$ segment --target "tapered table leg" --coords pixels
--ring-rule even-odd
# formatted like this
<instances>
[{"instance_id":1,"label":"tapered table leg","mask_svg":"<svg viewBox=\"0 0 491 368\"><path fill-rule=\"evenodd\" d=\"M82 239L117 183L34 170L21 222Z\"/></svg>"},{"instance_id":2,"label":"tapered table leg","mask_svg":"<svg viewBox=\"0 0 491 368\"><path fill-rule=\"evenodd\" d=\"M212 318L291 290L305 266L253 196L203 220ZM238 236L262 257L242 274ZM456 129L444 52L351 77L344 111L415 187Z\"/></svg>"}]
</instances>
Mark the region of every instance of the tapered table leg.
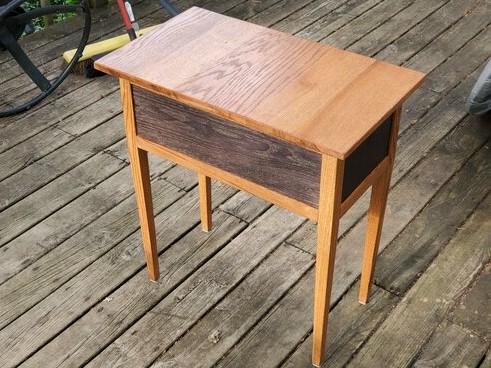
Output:
<instances>
[{"instance_id":1,"label":"tapered table leg","mask_svg":"<svg viewBox=\"0 0 491 368\"><path fill-rule=\"evenodd\" d=\"M367 304L373 281L373 277L383 223L384 215L387 201L387 197L390 181L390 169L389 172L382 174L372 186L372 190L370 204L367 217L367 227L360 286L359 301L363 304Z\"/></svg>"},{"instance_id":2,"label":"tapered table leg","mask_svg":"<svg viewBox=\"0 0 491 368\"><path fill-rule=\"evenodd\" d=\"M207 232L211 230L212 224L212 216L211 193L211 179L204 175L198 173L199 195L200 205L201 225L203 230Z\"/></svg>"},{"instance_id":3,"label":"tapered table leg","mask_svg":"<svg viewBox=\"0 0 491 368\"><path fill-rule=\"evenodd\" d=\"M387 170L373 183L370 203L367 218L367 228L360 285L359 300L361 304L366 304L369 298L373 281L375 266L380 240L385 212L390 185L391 175L395 157L401 111L400 106L393 115L388 154L389 160L389 164Z\"/></svg>"},{"instance_id":4,"label":"tapered table leg","mask_svg":"<svg viewBox=\"0 0 491 368\"><path fill-rule=\"evenodd\" d=\"M324 359L324 355L332 284L338 232L339 222L341 215L341 199L344 161L325 155L322 158L318 222L317 231L316 266L315 281L314 307L313 328L313 340L312 363L315 366L320 366Z\"/></svg>"},{"instance_id":5,"label":"tapered table leg","mask_svg":"<svg viewBox=\"0 0 491 368\"><path fill-rule=\"evenodd\" d=\"M158 252L157 247L154 218L151 189L147 152L139 148L136 143L136 133L131 86L128 81L120 80L122 98L126 133L129 157L134 184L135 192L141 228L143 246L147 267L147 271L150 279L156 281L159 277Z\"/></svg>"}]
</instances>

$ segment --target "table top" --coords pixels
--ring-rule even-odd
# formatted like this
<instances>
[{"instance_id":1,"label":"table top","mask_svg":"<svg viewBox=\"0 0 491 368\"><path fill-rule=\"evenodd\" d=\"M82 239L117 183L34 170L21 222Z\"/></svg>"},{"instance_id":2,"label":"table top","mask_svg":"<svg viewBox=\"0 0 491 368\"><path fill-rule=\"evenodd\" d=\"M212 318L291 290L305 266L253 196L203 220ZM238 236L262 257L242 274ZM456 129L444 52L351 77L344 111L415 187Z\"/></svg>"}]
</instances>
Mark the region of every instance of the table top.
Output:
<instances>
[{"instance_id":1,"label":"table top","mask_svg":"<svg viewBox=\"0 0 491 368\"><path fill-rule=\"evenodd\" d=\"M100 59L94 66L108 74L128 80L134 84L228 119L248 127L290 142L311 150L344 159L373 131L414 91L424 78L422 73L307 40L198 8L193 7L161 25L157 29Z\"/></svg>"}]
</instances>

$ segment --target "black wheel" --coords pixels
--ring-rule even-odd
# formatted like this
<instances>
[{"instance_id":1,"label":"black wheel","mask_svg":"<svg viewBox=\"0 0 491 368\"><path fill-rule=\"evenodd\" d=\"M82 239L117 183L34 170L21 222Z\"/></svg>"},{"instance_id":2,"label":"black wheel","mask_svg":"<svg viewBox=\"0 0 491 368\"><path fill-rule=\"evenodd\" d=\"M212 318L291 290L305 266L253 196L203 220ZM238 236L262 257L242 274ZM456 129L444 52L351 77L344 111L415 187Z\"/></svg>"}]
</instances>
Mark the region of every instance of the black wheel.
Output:
<instances>
[{"instance_id":1,"label":"black wheel","mask_svg":"<svg viewBox=\"0 0 491 368\"><path fill-rule=\"evenodd\" d=\"M12 8L11 4L18 5L19 1L11 1L0 8L4 13L0 20L0 117L5 117L27 110L45 98L57 88L70 73L78 61L89 38L91 22L90 10L86 0L77 5L56 5L33 9L28 11L19 6ZM59 15L68 14L75 15L66 23L73 27L73 32L66 35L56 34L56 32L65 32L63 25L59 24L52 26L53 30L49 30L26 36L26 32L30 34L33 21L49 15ZM76 48L76 53L71 62L60 67L61 53L71 48ZM7 13L4 8L11 6Z\"/></svg>"}]
</instances>

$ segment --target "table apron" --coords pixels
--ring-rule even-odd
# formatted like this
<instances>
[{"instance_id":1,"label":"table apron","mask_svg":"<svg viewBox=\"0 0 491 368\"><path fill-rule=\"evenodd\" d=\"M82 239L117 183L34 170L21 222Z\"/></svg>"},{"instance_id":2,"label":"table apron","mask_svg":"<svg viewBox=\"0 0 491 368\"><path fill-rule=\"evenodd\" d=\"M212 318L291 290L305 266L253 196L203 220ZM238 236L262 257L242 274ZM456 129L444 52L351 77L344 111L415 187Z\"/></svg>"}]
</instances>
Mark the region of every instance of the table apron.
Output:
<instances>
[{"instance_id":1,"label":"table apron","mask_svg":"<svg viewBox=\"0 0 491 368\"><path fill-rule=\"evenodd\" d=\"M133 85L133 104L137 136L167 149L167 157L172 151L216 168L300 203L316 210L319 205L321 154L266 134L256 131L223 118L140 88ZM342 196L342 201L353 202L350 196L355 193L359 196L357 189L363 187L364 192L371 183L366 180L379 172L387 157L389 137L392 120L392 115L376 129L345 161ZM306 211L295 211L302 213Z\"/></svg>"}]
</instances>

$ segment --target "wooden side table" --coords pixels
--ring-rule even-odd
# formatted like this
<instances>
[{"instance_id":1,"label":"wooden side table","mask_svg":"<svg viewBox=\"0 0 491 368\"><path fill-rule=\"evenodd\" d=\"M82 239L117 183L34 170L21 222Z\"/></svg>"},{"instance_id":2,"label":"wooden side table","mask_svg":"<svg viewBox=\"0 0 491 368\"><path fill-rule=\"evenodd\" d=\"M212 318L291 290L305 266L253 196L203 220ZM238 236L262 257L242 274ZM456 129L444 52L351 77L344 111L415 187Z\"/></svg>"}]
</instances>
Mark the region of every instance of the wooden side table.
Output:
<instances>
[{"instance_id":1,"label":"wooden side table","mask_svg":"<svg viewBox=\"0 0 491 368\"><path fill-rule=\"evenodd\" d=\"M108 55L95 64L97 68L120 79L127 139L142 231L144 250L150 279L157 280L159 275L147 152L152 152L198 172L202 226L205 231L211 228L211 208L210 177L224 182L318 222L312 363L318 367L323 360L338 230L340 218L367 189L372 186L359 301L366 303L369 297L393 164L402 102L422 81L424 74L302 39L194 7L170 20L153 32Z\"/></svg>"}]
</instances>

